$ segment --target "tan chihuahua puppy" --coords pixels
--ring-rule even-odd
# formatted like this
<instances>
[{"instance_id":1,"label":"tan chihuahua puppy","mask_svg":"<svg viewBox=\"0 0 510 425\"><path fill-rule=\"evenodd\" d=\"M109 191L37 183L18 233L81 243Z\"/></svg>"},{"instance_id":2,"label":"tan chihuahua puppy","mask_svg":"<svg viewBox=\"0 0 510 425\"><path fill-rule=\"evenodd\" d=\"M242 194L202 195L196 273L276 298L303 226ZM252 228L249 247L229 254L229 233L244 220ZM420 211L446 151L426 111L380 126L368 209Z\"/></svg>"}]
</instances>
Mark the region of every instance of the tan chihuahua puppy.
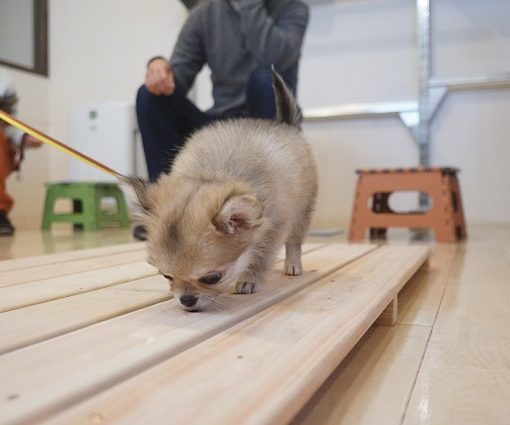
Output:
<instances>
[{"instance_id":1,"label":"tan chihuahua puppy","mask_svg":"<svg viewBox=\"0 0 510 425\"><path fill-rule=\"evenodd\" d=\"M285 242L286 252L284 273L288 275L302 274L301 247L314 208L317 190L317 178L316 165L311 151L300 130L301 113L292 95L279 75L273 71L273 80L277 109L277 120L236 119L214 123L193 134L177 157L169 175L164 175L153 185L136 178L128 178L125 182L133 189L141 221L147 228L149 261L169 280L175 298L186 311L202 310L223 293L252 293L272 266L278 248Z\"/></svg>"}]
</instances>

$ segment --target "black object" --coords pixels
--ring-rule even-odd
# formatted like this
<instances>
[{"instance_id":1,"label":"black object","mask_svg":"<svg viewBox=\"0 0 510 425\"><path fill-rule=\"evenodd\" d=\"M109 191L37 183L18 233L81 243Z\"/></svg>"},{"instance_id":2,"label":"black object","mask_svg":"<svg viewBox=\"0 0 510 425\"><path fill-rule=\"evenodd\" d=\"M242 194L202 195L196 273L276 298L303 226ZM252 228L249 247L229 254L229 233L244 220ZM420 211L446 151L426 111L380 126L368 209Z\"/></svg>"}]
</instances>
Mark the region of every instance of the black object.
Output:
<instances>
[{"instance_id":1,"label":"black object","mask_svg":"<svg viewBox=\"0 0 510 425\"><path fill-rule=\"evenodd\" d=\"M193 8L194 6L198 4L200 0L181 0L184 5L189 9Z\"/></svg>"},{"instance_id":2,"label":"black object","mask_svg":"<svg viewBox=\"0 0 510 425\"><path fill-rule=\"evenodd\" d=\"M5 212L0 210L0 236L10 236L14 234L15 229L14 227L8 218L6 213Z\"/></svg>"},{"instance_id":3,"label":"black object","mask_svg":"<svg viewBox=\"0 0 510 425\"><path fill-rule=\"evenodd\" d=\"M138 225L134 227L133 234L134 238L143 241L147 240L147 232L145 226L142 225Z\"/></svg>"},{"instance_id":4,"label":"black object","mask_svg":"<svg viewBox=\"0 0 510 425\"><path fill-rule=\"evenodd\" d=\"M180 303L186 307L192 307L196 304L197 300L197 297L193 295L182 295L180 298Z\"/></svg>"}]
</instances>

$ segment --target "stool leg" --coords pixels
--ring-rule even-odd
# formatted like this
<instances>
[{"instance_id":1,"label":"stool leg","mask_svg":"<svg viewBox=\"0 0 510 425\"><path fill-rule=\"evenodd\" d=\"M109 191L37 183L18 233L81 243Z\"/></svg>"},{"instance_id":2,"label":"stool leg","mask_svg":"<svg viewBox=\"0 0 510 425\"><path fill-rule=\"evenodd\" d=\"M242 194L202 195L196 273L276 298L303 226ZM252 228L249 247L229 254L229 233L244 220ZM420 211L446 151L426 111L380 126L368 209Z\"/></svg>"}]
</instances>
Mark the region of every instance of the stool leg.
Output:
<instances>
[{"instance_id":1,"label":"stool leg","mask_svg":"<svg viewBox=\"0 0 510 425\"><path fill-rule=\"evenodd\" d=\"M436 240L437 242L446 243L456 242L457 239L455 229L453 211L453 205L448 176L441 176L438 172L438 175L432 190L430 192L433 202L432 208L429 212L433 223L431 227L434 229Z\"/></svg>"},{"instance_id":2,"label":"stool leg","mask_svg":"<svg viewBox=\"0 0 510 425\"><path fill-rule=\"evenodd\" d=\"M116 212L108 213L104 211L100 211L98 218L98 226L101 228L104 222L115 223L122 227L128 227L130 223L127 207L123 193L118 186L112 185L111 186L98 188L99 195L97 197L98 206L103 198L113 198L115 201Z\"/></svg>"},{"instance_id":3,"label":"stool leg","mask_svg":"<svg viewBox=\"0 0 510 425\"><path fill-rule=\"evenodd\" d=\"M361 241L365 239L365 234L368 227L368 222L367 213L369 212L368 207L368 200L371 195L369 189L365 183L363 178L359 175L358 179L355 197L351 219L351 223L350 227L349 236L349 241Z\"/></svg>"},{"instance_id":4,"label":"stool leg","mask_svg":"<svg viewBox=\"0 0 510 425\"><path fill-rule=\"evenodd\" d=\"M463 206L461 193L457 175L453 174L450 179L450 183L452 195L455 199L456 207L454 212L455 216L455 224L458 229L458 234L459 238L466 238L467 236Z\"/></svg>"},{"instance_id":5,"label":"stool leg","mask_svg":"<svg viewBox=\"0 0 510 425\"><path fill-rule=\"evenodd\" d=\"M373 199L372 211L378 213L393 213L389 206L389 198L392 192L379 192L374 194ZM386 237L387 229L385 228L370 228L370 239L381 239Z\"/></svg>"},{"instance_id":6,"label":"stool leg","mask_svg":"<svg viewBox=\"0 0 510 425\"><path fill-rule=\"evenodd\" d=\"M96 231L98 228L98 221L97 217L99 213L100 204L97 203L96 197L96 193L95 188L91 188L87 191L87 195L82 199L83 207L83 229L86 231Z\"/></svg>"},{"instance_id":7,"label":"stool leg","mask_svg":"<svg viewBox=\"0 0 510 425\"><path fill-rule=\"evenodd\" d=\"M123 193L119 190L117 190L115 194L115 198L117 205L117 212L118 220L122 228L128 227L130 223L127 207Z\"/></svg>"},{"instance_id":8,"label":"stool leg","mask_svg":"<svg viewBox=\"0 0 510 425\"><path fill-rule=\"evenodd\" d=\"M42 230L50 230L51 225L52 221L54 204L56 199L56 197L52 190L47 190L47 192L46 196L43 216L42 227L41 225Z\"/></svg>"},{"instance_id":9,"label":"stool leg","mask_svg":"<svg viewBox=\"0 0 510 425\"><path fill-rule=\"evenodd\" d=\"M365 239L365 235L367 228L361 225L358 225L354 224L354 226L351 222L351 226L349 234L349 240L352 241L362 241Z\"/></svg>"}]
</instances>

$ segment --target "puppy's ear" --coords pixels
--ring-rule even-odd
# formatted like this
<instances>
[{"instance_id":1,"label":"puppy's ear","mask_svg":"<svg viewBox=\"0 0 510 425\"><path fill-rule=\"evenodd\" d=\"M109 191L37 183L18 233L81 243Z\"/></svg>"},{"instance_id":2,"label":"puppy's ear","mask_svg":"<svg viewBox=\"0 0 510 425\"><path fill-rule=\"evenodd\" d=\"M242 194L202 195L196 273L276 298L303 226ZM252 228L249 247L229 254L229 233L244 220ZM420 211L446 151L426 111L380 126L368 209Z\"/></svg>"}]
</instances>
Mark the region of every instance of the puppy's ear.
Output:
<instances>
[{"instance_id":1,"label":"puppy's ear","mask_svg":"<svg viewBox=\"0 0 510 425\"><path fill-rule=\"evenodd\" d=\"M235 195L231 196L226 199L217 215L213 219L212 221L216 228L220 231L227 234L233 234L236 232L256 227L260 225L262 221L262 207L258 200L252 195L245 194L243 195Z\"/></svg>"},{"instance_id":2,"label":"puppy's ear","mask_svg":"<svg viewBox=\"0 0 510 425\"><path fill-rule=\"evenodd\" d=\"M148 215L151 211L151 207L147 195L147 190L149 186L148 182L140 178L132 176L118 176L119 184L126 195L129 205L133 207L133 214L138 218L142 218Z\"/></svg>"}]
</instances>

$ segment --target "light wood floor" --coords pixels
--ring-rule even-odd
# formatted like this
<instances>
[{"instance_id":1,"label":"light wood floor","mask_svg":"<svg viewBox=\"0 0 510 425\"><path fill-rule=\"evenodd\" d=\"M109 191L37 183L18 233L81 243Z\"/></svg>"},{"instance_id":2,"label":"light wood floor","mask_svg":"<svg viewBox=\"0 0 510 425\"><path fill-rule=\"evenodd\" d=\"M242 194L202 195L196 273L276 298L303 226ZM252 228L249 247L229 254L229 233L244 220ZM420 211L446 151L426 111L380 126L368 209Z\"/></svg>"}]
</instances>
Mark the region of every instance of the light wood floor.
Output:
<instances>
[{"instance_id":1,"label":"light wood floor","mask_svg":"<svg viewBox=\"0 0 510 425\"><path fill-rule=\"evenodd\" d=\"M372 327L293 422L293 425L338 424L498 424L510 424L510 226L471 225L468 229L470 233L467 242L450 245L435 245L430 267L419 272L399 295L399 323L394 327ZM92 233L73 233L65 227L46 234L36 231L19 231L14 238L0 238L0 259L14 258L133 241L130 232L113 229ZM391 233L389 243L408 243L408 233ZM314 241L339 241L344 237L310 239Z\"/></svg>"},{"instance_id":2,"label":"light wood floor","mask_svg":"<svg viewBox=\"0 0 510 425\"><path fill-rule=\"evenodd\" d=\"M30 230L18 229L13 237L0 237L0 260L61 252L65 251L98 247L116 244L126 243L135 241L129 229L108 228L95 232L73 232L70 226L66 224L54 224L51 232L43 232L39 230Z\"/></svg>"}]
</instances>

